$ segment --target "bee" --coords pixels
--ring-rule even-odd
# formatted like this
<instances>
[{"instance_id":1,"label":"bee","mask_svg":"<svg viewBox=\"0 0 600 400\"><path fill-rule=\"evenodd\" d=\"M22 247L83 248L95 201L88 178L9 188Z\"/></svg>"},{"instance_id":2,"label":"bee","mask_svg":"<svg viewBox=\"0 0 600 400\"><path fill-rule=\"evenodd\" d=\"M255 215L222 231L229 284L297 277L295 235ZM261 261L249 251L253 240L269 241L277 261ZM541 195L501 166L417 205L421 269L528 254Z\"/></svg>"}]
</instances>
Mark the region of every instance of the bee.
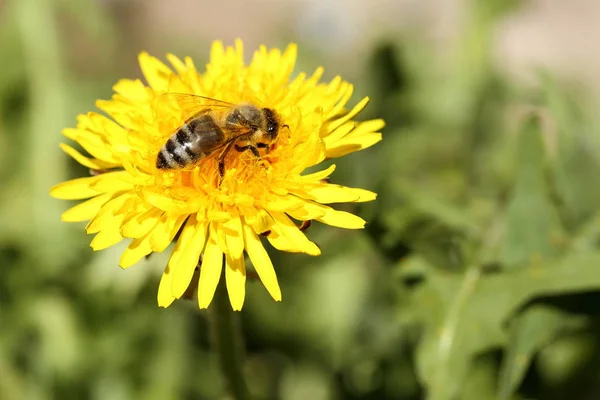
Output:
<instances>
[{"instance_id":1,"label":"bee","mask_svg":"<svg viewBox=\"0 0 600 400\"><path fill-rule=\"evenodd\" d=\"M233 149L239 152L250 151L255 157L260 158L259 148L267 151L277 138L280 128L288 125L281 125L279 115L272 108L260 108L251 104L234 104L215 99L189 94L166 93L177 101L190 116L185 121L168 139L158 152L156 159L156 169L169 170L181 169L194 165L202 159L218 152L218 165L219 175L223 178L225 170L225 159L228 153Z\"/></svg>"}]
</instances>

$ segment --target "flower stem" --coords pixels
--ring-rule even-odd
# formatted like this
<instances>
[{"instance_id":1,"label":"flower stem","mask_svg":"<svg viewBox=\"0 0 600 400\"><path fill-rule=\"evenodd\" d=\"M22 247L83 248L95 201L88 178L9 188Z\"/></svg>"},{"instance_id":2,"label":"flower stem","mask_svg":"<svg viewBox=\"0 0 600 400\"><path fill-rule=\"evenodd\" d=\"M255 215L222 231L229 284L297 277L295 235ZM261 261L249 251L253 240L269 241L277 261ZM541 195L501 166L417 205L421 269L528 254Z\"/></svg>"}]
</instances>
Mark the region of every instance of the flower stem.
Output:
<instances>
[{"instance_id":1,"label":"flower stem","mask_svg":"<svg viewBox=\"0 0 600 400\"><path fill-rule=\"evenodd\" d=\"M250 399L250 397L242 369L243 365L244 351L242 341L241 325L239 319L239 313L234 312L230 304L225 283L225 276L222 276L218 286L211 306L209 310L211 327L213 349L217 351L221 370L232 397L236 400L245 400Z\"/></svg>"}]
</instances>

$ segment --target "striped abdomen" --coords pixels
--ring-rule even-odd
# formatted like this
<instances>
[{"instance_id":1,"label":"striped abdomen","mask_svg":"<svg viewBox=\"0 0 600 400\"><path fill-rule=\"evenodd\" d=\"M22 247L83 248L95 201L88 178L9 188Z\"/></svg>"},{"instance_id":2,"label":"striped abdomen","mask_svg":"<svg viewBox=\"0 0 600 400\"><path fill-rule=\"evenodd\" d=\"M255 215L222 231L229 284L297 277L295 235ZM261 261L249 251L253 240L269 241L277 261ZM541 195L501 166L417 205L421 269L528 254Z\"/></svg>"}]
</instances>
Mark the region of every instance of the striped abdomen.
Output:
<instances>
[{"instance_id":1,"label":"striped abdomen","mask_svg":"<svg viewBox=\"0 0 600 400\"><path fill-rule=\"evenodd\" d=\"M183 168L192 164L203 158L222 145L225 137L222 131L210 114L204 114L191 120L179 128L167 141L159 151L156 162L157 169L172 169Z\"/></svg>"}]
</instances>

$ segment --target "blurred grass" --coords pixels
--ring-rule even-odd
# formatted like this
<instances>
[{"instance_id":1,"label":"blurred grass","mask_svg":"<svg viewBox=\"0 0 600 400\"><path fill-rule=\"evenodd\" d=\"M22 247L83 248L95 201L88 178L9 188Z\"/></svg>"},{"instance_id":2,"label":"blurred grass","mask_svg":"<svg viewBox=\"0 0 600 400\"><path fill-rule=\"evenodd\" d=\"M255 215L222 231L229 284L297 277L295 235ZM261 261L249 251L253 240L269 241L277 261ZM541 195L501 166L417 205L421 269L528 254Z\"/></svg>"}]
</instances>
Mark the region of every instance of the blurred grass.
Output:
<instances>
[{"instance_id":1,"label":"blurred grass","mask_svg":"<svg viewBox=\"0 0 600 400\"><path fill-rule=\"evenodd\" d=\"M67 122L66 105L68 92L65 87L64 72L64 62L53 12L54 3L48 0L29 0L11 3L20 35L24 67L28 88L28 110L23 116L28 132L23 146L28 150L22 153L24 157L22 169L26 175L21 178L29 181L27 196L30 212L21 213L45 228L29 231L30 243L36 247L28 252L34 256L33 262L44 262L49 269L56 269L69 251L68 244L63 239L66 228L54 216L62 211L62 205L47 200L47 188L48 182L60 180L66 176L66 160L56 149L60 139L53 133L60 131ZM28 220L22 220L20 225L28 225Z\"/></svg>"},{"instance_id":2,"label":"blurred grass","mask_svg":"<svg viewBox=\"0 0 600 400\"><path fill-rule=\"evenodd\" d=\"M600 256L599 121L590 92L564 84L542 70L535 85L525 85L506 76L492 57L495 27L509 12L518 13L518 1L470 1L459 42L442 58L419 32L385 39L376 46L356 89L373 99L365 117L384 117L388 123L383 144L337 161L336 182L378 191L379 197L375 203L343 205L370 221L363 232L347 232L314 224L308 235L324 249L322 257L272 253L285 299L275 304L260 284L250 282L242 319L248 356L246 368L250 389L257 398L309 399L585 399L599 397L600 345ZM60 129L75 124L75 114L93 109L94 99L110 97L110 85L121 77L137 76L135 41L126 34L135 32L130 6L89 1L14 0L6 3L0 15L0 158L0 264L0 399L139 399L222 398L223 385L209 348L206 320L193 303L180 302L165 310L156 307L157 281L169 254L157 255L124 272L116 266L124 245L93 254L81 224L62 225L59 213L68 206L46 195L51 184L87 173L59 151ZM319 54L300 39L300 66L317 66ZM208 37L195 55L200 66L206 57ZM174 51L193 47L190 43L174 43Z\"/></svg>"}]
</instances>

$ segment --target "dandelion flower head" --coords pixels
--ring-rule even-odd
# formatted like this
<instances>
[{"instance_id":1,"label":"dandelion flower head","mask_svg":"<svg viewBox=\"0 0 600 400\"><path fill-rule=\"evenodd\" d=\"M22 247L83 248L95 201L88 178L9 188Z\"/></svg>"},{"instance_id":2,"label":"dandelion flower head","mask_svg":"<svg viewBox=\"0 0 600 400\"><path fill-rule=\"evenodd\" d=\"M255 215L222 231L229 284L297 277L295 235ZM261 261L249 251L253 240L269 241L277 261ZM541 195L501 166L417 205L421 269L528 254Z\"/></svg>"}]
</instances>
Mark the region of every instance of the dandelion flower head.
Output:
<instances>
[{"instance_id":1,"label":"dandelion flower head","mask_svg":"<svg viewBox=\"0 0 600 400\"><path fill-rule=\"evenodd\" d=\"M95 235L90 245L95 250L105 249L125 239L132 239L120 258L120 267L128 268L153 252L161 252L176 242L158 288L158 304L164 308L181 297L194 279L198 279L198 303L200 308L208 308L223 273L233 310L241 309L245 298L246 256L270 295L277 301L281 300L281 293L273 265L264 246L267 240L276 250L319 255L321 250L299 229L298 223L314 220L340 228L361 229L366 221L350 213L336 210L326 204L345 202L363 202L375 199L374 192L327 183L326 178L334 171L335 165L306 175L303 171L326 160L369 147L381 140L382 119L359 122L353 120L369 101L367 97L350 109L347 105L354 87L339 77L321 84L322 67L309 76L301 73L292 78L298 48L292 44L282 51L261 46L254 54L249 64L245 64L241 40L230 48L217 41L213 45L205 71L199 71L190 58L180 59L171 54L166 55L170 66L145 53L140 54L139 63L147 84L139 80L120 80L114 87L112 100L97 102L97 107L108 116L93 112L78 117L77 128L64 129L64 135L78 143L89 155L84 155L68 144L62 144L61 149L95 174L58 184L51 189L51 196L62 199L85 200L63 213L62 218L66 222L88 221L86 232ZM210 155L189 168L162 170L156 167L157 154L168 139L189 118L184 107L164 93L193 94L237 104L245 103L275 110L283 125L273 146L257 157L251 152L228 152L223 173L220 177L217 155ZM199 265L199 279L193 274Z\"/></svg>"}]
</instances>

